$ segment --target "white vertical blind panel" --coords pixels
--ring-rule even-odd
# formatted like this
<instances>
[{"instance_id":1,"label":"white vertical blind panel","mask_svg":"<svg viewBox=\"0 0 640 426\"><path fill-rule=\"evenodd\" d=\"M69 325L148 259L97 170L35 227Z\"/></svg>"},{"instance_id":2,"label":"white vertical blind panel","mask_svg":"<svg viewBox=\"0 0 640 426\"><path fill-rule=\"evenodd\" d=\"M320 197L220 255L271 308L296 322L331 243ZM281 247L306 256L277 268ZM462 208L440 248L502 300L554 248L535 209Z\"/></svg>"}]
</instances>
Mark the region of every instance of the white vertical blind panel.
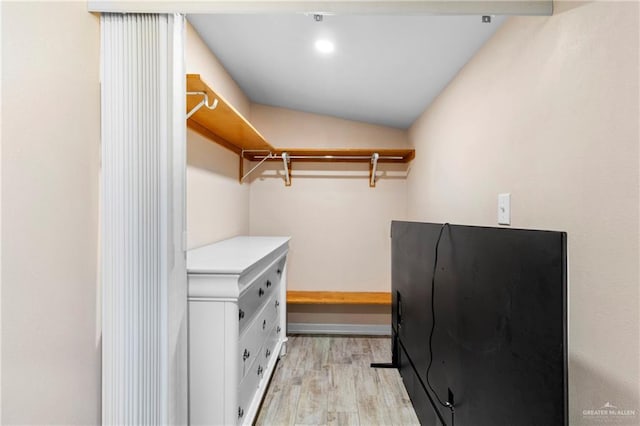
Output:
<instances>
[{"instance_id":1,"label":"white vertical blind panel","mask_svg":"<svg viewBox=\"0 0 640 426\"><path fill-rule=\"evenodd\" d=\"M102 217L103 325L103 424L132 425L154 425L166 423L167 365L166 319L169 241L172 237L169 233L171 167L169 161L169 142L172 129L169 110L171 64L167 52L172 48L169 33L169 17L165 15L141 14L103 14L101 18L102 62L102 179L103 213Z\"/></svg>"},{"instance_id":2,"label":"white vertical blind panel","mask_svg":"<svg viewBox=\"0 0 640 426\"><path fill-rule=\"evenodd\" d=\"M185 118L186 104L186 88L184 46L185 23L183 15L176 14L168 16L173 28L173 47L169 61L172 65L173 100L171 101L172 109L170 113L173 130L173 149L170 148L173 180L169 185L169 193L172 198L169 203L173 208L173 217L169 218L168 224L174 240L169 239L169 285L167 295L167 342L169 354L168 365L167 399L169 403L167 418L169 424L187 424L187 394L187 301L186 248L183 243L186 226L185 212L186 198L186 122Z\"/></svg>"}]
</instances>

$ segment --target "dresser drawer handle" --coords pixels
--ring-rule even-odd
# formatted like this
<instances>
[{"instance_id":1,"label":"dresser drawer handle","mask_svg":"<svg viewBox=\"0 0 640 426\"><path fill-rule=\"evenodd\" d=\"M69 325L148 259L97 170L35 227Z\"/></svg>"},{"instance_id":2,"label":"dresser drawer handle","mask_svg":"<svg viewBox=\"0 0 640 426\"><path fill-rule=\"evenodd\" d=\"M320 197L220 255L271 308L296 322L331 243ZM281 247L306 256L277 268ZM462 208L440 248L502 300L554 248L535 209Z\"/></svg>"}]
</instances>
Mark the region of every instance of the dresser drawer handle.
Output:
<instances>
[{"instance_id":1,"label":"dresser drawer handle","mask_svg":"<svg viewBox=\"0 0 640 426\"><path fill-rule=\"evenodd\" d=\"M257 371L257 375L259 376L262 375L263 371L262 367L260 366L259 366Z\"/></svg>"},{"instance_id":2,"label":"dresser drawer handle","mask_svg":"<svg viewBox=\"0 0 640 426\"><path fill-rule=\"evenodd\" d=\"M239 311L239 320L242 320L245 316L245 312L241 309Z\"/></svg>"},{"instance_id":3,"label":"dresser drawer handle","mask_svg":"<svg viewBox=\"0 0 640 426\"><path fill-rule=\"evenodd\" d=\"M238 417L241 418L243 417L244 413L244 411L242 407L238 407Z\"/></svg>"},{"instance_id":4,"label":"dresser drawer handle","mask_svg":"<svg viewBox=\"0 0 640 426\"><path fill-rule=\"evenodd\" d=\"M250 356L250 352L246 349L245 348L243 355L243 361L246 361Z\"/></svg>"},{"instance_id":5,"label":"dresser drawer handle","mask_svg":"<svg viewBox=\"0 0 640 426\"><path fill-rule=\"evenodd\" d=\"M266 285L267 288L270 288L272 284L270 280L267 280Z\"/></svg>"},{"instance_id":6,"label":"dresser drawer handle","mask_svg":"<svg viewBox=\"0 0 640 426\"><path fill-rule=\"evenodd\" d=\"M264 330L266 327L266 320L263 320L262 329Z\"/></svg>"},{"instance_id":7,"label":"dresser drawer handle","mask_svg":"<svg viewBox=\"0 0 640 426\"><path fill-rule=\"evenodd\" d=\"M280 304L278 300L276 300L275 303L275 308L278 308Z\"/></svg>"},{"instance_id":8,"label":"dresser drawer handle","mask_svg":"<svg viewBox=\"0 0 640 426\"><path fill-rule=\"evenodd\" d=\"M262 297L264 294L265 293L263 289L261 288L260 287L258 293L259 297Z\"/></svg>"},{"instance_id":9,"label":"dresser drawer handle","mask_svg":"<svg viewBox=\"0 0 640 426\"><path fill-rule=\"evenodd\" d=\"M266 349L266 352L265 357L267 358L269 357L271 353L269 349Z\"/></svg>"},{"instance_id":10,"label":"dresser drawer handle","mask_svg":"<svg viewBox=\"0 0 640 426\"><path fill-rule=\"evenodd\" d=\"M281 327L279 326L277 326L277 333L279 334L281 330Z\"/></svg>"}]
</instances>

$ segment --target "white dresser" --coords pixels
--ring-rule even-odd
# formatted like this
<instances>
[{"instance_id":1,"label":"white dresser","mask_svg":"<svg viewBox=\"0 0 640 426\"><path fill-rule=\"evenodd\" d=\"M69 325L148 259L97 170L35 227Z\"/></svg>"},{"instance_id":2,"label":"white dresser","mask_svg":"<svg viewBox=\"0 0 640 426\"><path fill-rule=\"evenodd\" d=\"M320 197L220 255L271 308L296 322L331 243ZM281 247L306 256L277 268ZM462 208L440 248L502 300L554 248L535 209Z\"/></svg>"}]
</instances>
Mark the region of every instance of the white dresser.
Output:
<instances>
[{"instance_id":1,"label":"white dresser","mask_svg":"<svg viewBox=\"0 0 640 426\"><path fill-rule=\"evenodd\" d=\"M188 285L189 393L189 422L193 425L221 425L252 424L278 358L286 352L286 261L289 237L242 237L234 238L188 251L187 256Z\"/></svg>"}]
</instances>

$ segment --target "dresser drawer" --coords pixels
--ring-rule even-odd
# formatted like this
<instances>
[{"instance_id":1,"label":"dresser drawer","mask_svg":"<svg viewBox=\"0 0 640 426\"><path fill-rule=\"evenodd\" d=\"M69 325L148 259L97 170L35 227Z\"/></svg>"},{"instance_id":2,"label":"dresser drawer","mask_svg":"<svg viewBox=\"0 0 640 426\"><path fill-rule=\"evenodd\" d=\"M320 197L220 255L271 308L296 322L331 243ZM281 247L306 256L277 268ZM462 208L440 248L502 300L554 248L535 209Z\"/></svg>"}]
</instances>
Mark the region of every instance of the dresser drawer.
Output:
<instances>
[{"instance_id":1,"label":"dresser drawer","mask_svg":"<svg viewBox=\"0 0 640 426\"><path fill-rule=\"evenodd\" d=\"M244 414L248 409L254 397L256 391L265 373L266 366L267 364L261 359L255 359L249 368L247 374L240 383L238 391L238 401L239 405L238 410L238 424L242 424L244 420Z\"/></svg>"},{"instance_id":2,"label":"dresser drawer","mask_svg":"<svg viewBox=\"0 0 640 426\"><path fill-rule=\"evenodd\" d=\"M282 257L277 263L275 269L276 273L276 277L279 281L282 277L283 272L284 274L284 270L286 262L286 257Z\"/></svg>"},{"instance_id":3,"label":"dresser drawer","mask_svg":"<svg viewBox=\"0 0 640 426\"><path fill-rule=\"evenodd\" d=\"M263 346L259 355L263 361L265 365L268 365L270 361L273 356L278 356L274 352L277 343L284 331L282 330L278 319L269 332L264 346Z\"/></svg>"},{"instance_id":4,"label":"dresser drawer","mask_svg":"<svg viewBox=\"0 0 640 426\"><path fill-rule=\"evenodd\" d=\"M241 334L254 317L261 309L262 304L269 299L280 282L281 273L279 273L278 263L270 268L253 282L240 296L238 301L239 325Z\"/></svg>"},{"instance_id":5,"label":"dresser drawer","mask_svg":"<svg viewBox=\"0 0 640 426\"><path fill-rule=\"evenodd\" d=\"M267 302L262 306L260 311L253 321L240 336L239 353L239 378L241 379L247 375L249 367L259 355L259 350L265 343L270 331L279 320L280 305L279 298L279 293L275 292Z\"/></svg>"},{"instance_id":6,"label":"dresser drawer","mask_svg":"<svg viewBox=\"0 0 640 426\"><path fill-rule=\"evenodd\" d=\"M274 296L271 309L275 310L275 317L273 320L272 326L269 331L264 345L259 356L264 360L265 365L269 365L270 360L274 356L279 356L279 354L274 354L275 346L276 348L278 342L286 332L281 328L282 318L285 314L280 301L281 298L279 293Z\"/></svg>"}]
</instances>

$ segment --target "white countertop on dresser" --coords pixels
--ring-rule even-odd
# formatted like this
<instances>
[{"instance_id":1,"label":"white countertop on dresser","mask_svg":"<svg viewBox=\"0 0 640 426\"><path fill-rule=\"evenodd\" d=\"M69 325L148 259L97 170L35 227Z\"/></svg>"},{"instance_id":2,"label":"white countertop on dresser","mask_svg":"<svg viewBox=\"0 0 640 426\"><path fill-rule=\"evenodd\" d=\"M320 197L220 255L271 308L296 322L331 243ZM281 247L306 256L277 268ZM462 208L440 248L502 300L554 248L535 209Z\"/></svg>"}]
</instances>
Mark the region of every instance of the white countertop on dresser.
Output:
<instances>
[{"instance_id":1,"label":"white countertop on dresser","mask_svg":"<svg viewBox=\"0 0 640 426\"><path fill-rule=\"evenodd\" d=\"M274 251L288 243L290 237L240 236L187 251L186 265L188 274L242 274L268 253Z\"/></svg>"}]
</instances>

